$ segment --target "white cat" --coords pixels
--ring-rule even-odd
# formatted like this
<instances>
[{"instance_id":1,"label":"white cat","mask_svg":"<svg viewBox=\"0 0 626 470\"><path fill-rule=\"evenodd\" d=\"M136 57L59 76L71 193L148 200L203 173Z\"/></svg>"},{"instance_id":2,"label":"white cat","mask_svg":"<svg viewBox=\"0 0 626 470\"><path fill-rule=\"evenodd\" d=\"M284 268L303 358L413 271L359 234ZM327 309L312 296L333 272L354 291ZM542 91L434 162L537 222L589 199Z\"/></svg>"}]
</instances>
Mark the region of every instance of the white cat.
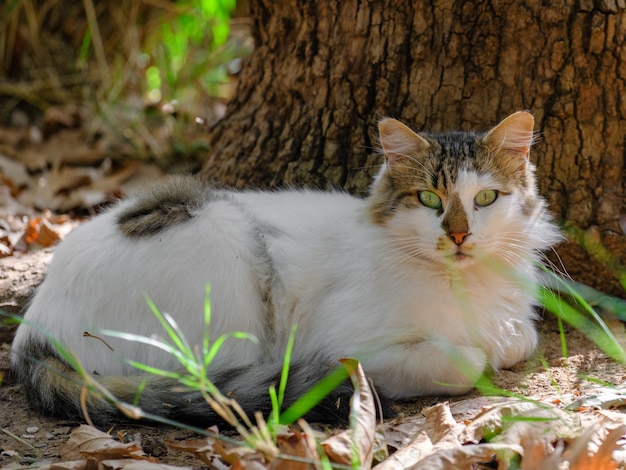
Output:
<instances>
[{"instance_id":1,"label":"white cat","mask_svg":"<svg viewBox=\"0 0 626 470\"><path fill-rule=\"evenodd\" d=\"M171 355L141 343L107 336L112 351L102 342L82 334L108 329L148 336L165 336L143 296L174 317L191 344L202 345L205 286L210 283L212 304L211 339L236 330L254 334L260 341L227 340L212 364L212 380L250 411L268 409L267 386L277 381L291 325L298 325L286 404L292 402L345 357L357 357L382 396L396 399L428 394L460 394L469 390L488 364L495 368L509 367L530 356L538 339L533 323L535 261L559 236L536 190L533 165L527 160L533 137L533 117L526 111L512 114L487 134L453 133L420 136L393 118L380 121L379 132L386 161L366 200L342 193L305 190L235 192L211 188L191 178L176 178L137 197L122 202L76 229L58 246L44 283L39 287L24 317L41 330L22 323L13 344L12 365L35 407L46 413L79 418L80 381L55 351L43 330L66 345L84 366L123 400L132 401L143 376L123 361L129 359L166 369L181 367ZM140 406L146 411L188 421L210 422L216 415L196 394L177 391L170 379L152 378L141 394ZM101 423L116 417L117 410L100 398L89 400L89 416ZM346 411L333 409L334 399L348 391L344 386L310 416L315 420L334 420Z\"/></svg>"}]
</instances>

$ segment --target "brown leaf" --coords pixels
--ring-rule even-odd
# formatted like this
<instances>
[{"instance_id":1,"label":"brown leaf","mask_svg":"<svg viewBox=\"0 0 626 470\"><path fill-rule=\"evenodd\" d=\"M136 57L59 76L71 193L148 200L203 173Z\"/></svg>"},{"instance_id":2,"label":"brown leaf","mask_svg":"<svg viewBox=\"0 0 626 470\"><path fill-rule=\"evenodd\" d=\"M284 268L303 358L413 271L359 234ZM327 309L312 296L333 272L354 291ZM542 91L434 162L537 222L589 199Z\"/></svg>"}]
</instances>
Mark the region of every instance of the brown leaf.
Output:
<instances>
[{"instance_id":1,"label":"brown leaf","mask_svg":"<svg viewBox=\"0 0 626 470\"><path fill-rule=\"evenodd\" d=\"M40 466L37 467L38 470L99 470L100 468L98 462L93 459L89 459L87 460L77 460L60 462L48 465Z\"/></svg>"},{"instance_id":2,"label":"brown leaf","mask_svg":"<svg viewBox=\"0 0 626 470\"><path fill-rule=\"evenodd\" d=\"M569 413L552 406L539 404L534 402L518 400L511 400L486 408L475 417L462 432L459 438L462 443L478 443L484 440L491 441L495 439L499 442L517 444L527 435L530 429L535 434L540 434L544 437L554 439L577 436L581 431L580 416L574 413Z\"/></svg>"},{"instance_id":3,"label":"brown leaf","mask_svg":"<svg viewBox=\"0 0 626 470\"><path fill-rule=\"evenodd\" d=\"M449 470L466 470L471 468L475 468L472 464L485 464L495 461L493 460L508 462L512 454L517 454L522 452L521 446L513 446L502 444L490 444L472 445L453 447L438 450L412 466L403 468L408 469ZM505 468L509 468L509 465L500 466L499 464L498 469Z\"/></svg>"},{"instance_id":4,"label":"brown leaf","mask_svg":"<svg viewBox=\"0 0 626 470\"><path fill-rule=\"evenodd\" d=\"M423 413L426 418L425 424L423 429L427 434L433 444L443 445L448 444L455 445L459 445L459 435L465 426L457 424L451 413L448 402L444 402L425 409Z\"/></svg>"},{"instance_id":5,"label":"brown leaf","mask_svg":"<svg viewBox=\"0 0 626 470\"><path fill-rule=\"evenodd\" d=\"M217 458L230 465L233 465L241 459L242 455L241 448L227 445L215 439L209 438L204 439L179 441L167 438L164 442L167 447L173 449L194 454L201 461L209 465L214 465Z\"/></svg>"},{"instance_id":6,"label":"brown leaf","mask_svg":"<svg viewBox=\"0 0 626 470\"><path fill-rule=\"evenodd\" d=\"M157 461L155 459L147 456L137 444L133 443L123 443L113 440L109 434L100 431L93 427L85 425L81 425L71 433L70 438L61 450L61 454L62 460L78 460L87 457L91 457L99 461L114 459L127 458L139 460Z\"/></svg>"},{"instance_id":7,"label":"brown leaf","mask_svg":"<svg viewBox=\"0 0 626 470\"><path fill-rule=\"evenodd\" d=\"M309 447L306 435L294 429L289 432L278 436L277 444L281 454L287 456L294 456L302 459L306 459L313 462L318 460L317 452ZM268 468L279 470L305 470L310 468L310 464L285 458L277 458L272 461Z\"/></svg>"},{"instance_id":8,"label":"brown leaf","mask_svg":"<svg viewBox=\"0 0 626 470\"><path fill-rule=\"evenodd\" d=\"M425 431L421 431L417 435L407 446L403 447L388 458L376 466L374 470L391 470L401 468L409 468L422 460L433 452L433 446L432 442Z\"/></svg>"},{"instance_id":9,"label":"brown leaf","mask_svg":"<svg viewBox=\"0 0 626 470\"><path fill-rule=\"evenodd\" d=\"M626 432L626 426L620 426L609 433L595 453L589 453L589 445L595 430L592 428L576 439L576 441L572 446L572 451L565 454L570 463L570 470L617 470L618 466L612 457L614 451L623 447L616 443L623 437Z\"/></svg>"},{"instance_id":10,"label":"brown leaf","mask_svg":"<svg viewBox=\"0 0 626 470\"><path fill-rule=\"evenodd\" d=\"M402 448L386 460L377 466L376 469L409 468L420 463L433 454L449 449L461 447L458 437L463 428L462 424L456 423L450 411L449 404L446 402L437 404L423 411L425 418L424 424L415 438L410 444Z\"/></svg>"},{"instance_id":11,"label":"brown leaf","mask_svg":"<svg viewBox=\"0 0 626 470\"><path fill-rule=\"evenodd\" d=\"M61 234L54 228L52 224L45 219L43 219L39 227L38 244L45 248L53 245L61 239Z\"/></svg>"},{"instance_id":12,"label":"brown leaf","mask_svg":"<svg viewBox=\"0 0 626 470\"><path fill-rule=\"evenodd\" d=\"M352 400L350 418L350 429L325 440L322 444L329 458L335 462L350 465L354 459L358 459L361 468L366 469L371 467L376 439L376 404L371 389L359 362L353 359L342 359L342 363L348 372L353 383L355 390Z\"/></svg>"},{"instance_id":13,"label":"brown leaf","mask_svg":"<svg viewBox=\"0 0 626 470\"><path fill-rule=\"evenodd\" d=\"M522 439L521 443L523 450L520 465L521 470L551 470L559 468L563 462L561 457L563 449L563 443L559 442L559 446L555 449L549 441L531 432L529 435Z\"/></svg>"}]
</instances>

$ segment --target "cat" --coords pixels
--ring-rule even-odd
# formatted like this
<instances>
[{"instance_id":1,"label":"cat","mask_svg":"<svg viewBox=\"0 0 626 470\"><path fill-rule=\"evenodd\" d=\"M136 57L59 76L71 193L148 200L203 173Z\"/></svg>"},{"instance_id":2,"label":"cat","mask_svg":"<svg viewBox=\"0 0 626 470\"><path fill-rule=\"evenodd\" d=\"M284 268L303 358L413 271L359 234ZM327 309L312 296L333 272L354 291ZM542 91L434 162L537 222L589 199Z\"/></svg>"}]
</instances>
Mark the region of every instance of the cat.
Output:
<instances>
[{"instance_id":1,"label":"cat","mask_svg":"<svg viewBox=\"0 0 626 470\"><path fill-rule=\"evenodd\" d=\"M378 125L384 161L366 200L337 191L293 190L240 192L211 187L191 177L174 177L142 194L120 202L73 231L58 245L45 279L32 298L12 345L12 365L34 408L59 417L81 419L81 381L48 339L55 338L77 357L84 368L116 396L129 403L139 396L139 406L146 412L183 421L209 424L218 418L197 392L187 391L171 379L141 374L124 360L130 359L171 371L181 366L172 355L143 343L106 336L106 343L83 333L108 329L148 336L166 336L146 302L147 295L161 311L172 314L191 345L201 345L205 329L203 311L206 285L211 286L210 338L241 330L257 337L258 341L227 339L211 365L209 378L248 412L269 411L268 386L278 381L291 325L298 324L284 406L289 405L337 365L338 358L357 357L380 395L392 400L424 395L452 395L467 393L487 367L508 368L528 358L538 344L535 326L536 268L541 252L559 240L559 232L537 191L533 164L528 161L535 121L529 112L516 112L486 133L452 132L435 135L419 134L397 120L385 118ZM345 383L308 415L310 420L330 422L346 418L351 387ZM86 400L89 415L96 424L119 419L118 409L95 395ZM143 379L148 381L140 394L136 393Z\"/></svg>"}]
</instances>

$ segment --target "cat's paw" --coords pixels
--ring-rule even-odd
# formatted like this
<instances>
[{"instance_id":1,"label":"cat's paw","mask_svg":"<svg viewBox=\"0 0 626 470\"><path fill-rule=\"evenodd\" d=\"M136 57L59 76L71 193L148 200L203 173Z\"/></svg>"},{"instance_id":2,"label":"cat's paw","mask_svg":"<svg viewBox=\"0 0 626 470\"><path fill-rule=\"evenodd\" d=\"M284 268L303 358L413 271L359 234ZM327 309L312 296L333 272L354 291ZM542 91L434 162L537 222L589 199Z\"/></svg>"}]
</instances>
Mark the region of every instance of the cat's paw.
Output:
<instances>
[{"instance_id":1,"label":"cat's paw","mask_svg":"<svg viewBox=\"0 0 626 470\"><path fill-rule=\"evenodd\" d=\"M418 396L442 394L447 395L458 395L466 393L471 390L485 369L489 358L482 348L467 346L458 346L437 341L425 341L400 348L390 348L373 360L367 362L365 369L366 373L372 378L376 386L384 396L395 399L408 398Z\"/></svg>"},{"instance_id":2,"label":"cat's paw","mask_svg":"<svg viewBox=\"0 0 626 470\"><path fill-rule=\"evenodd\" d=\"M494 357L491 362L494 369L502 368L507 369L511 368L520 362L524 361L529 358L536 348L538 341L538 335L534 325L530 322L521 322L515 327L516 332L514 336L508 339L506 343L501 347L499 351L495 351Z\"/></svg>"}]
</instances>

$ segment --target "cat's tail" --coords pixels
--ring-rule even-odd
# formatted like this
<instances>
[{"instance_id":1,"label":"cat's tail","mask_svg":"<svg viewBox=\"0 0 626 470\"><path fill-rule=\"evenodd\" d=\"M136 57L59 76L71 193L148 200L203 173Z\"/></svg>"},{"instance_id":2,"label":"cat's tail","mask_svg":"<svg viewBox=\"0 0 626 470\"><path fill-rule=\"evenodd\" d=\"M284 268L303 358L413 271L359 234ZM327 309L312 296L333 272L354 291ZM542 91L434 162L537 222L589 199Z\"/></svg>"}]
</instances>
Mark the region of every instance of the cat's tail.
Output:
<instances>
[{"instance_id":1,"label":"cat's tail","mask_svg":"<svg viewBox=\"0 0 626 470\"><path fill-rule=\"evenodd\" d=\"M124 417L117 406L101 394L87 393L84 379L66 363L46 340L40 341L32 337L27 344L20 344L19 350L12 350L12 367L32 406L45 414L67 419L84 420L85 412L94 423L101 425L117 422ZM97 376L93 378L119 401L135 405L147 414L205 427L223 421L198 392L186 389L175 379L146 374L117 376ZM258 410L266 417L271 411L271 402L268 391L271 384L278 384L283 363L268 363L222 371L210 377L214 385L225 395L235 400L251 419ZM334 365L318 357L304 362L295 362L290 368L283 409L288 407L332 370ZM346 380L304 416L312 422L334 423L347 421L353 388ZM384 414L392 414L391 408L386 406Z\"/></svg>"}]
</instances>

